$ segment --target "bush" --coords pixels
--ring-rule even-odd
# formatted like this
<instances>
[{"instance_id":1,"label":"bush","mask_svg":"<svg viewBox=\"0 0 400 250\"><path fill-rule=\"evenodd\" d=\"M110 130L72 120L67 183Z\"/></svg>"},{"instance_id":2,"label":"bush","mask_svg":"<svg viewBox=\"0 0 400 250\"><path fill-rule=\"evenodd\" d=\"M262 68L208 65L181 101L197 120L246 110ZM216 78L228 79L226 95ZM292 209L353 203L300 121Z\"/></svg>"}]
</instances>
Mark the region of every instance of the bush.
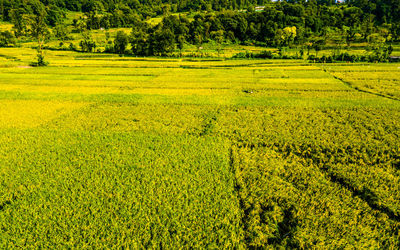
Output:
<instances>
[{"instance_id":1,"label":"bush","mask_svg":"<svg viewBox=\"0 0 400 250\"><path fill-rule=\"evenodd\" d=\"M16 39L14 35L14 34L9 31L3 31L5 32L0 32L0 47L4 47L15 46L16 44Z\"/></svg>"},{"instance_id":2,"label":"bush","mask_svg":"<svg viewBox=\"0 0 400 250\"><path fill-rule=\"evenodd\" d=\"M37 57L37 61L35 62L30 63L30 66L35 67L39 67L48 66L49 62L48 62L44 60L44 56L42 54L38 54Z\"/></svg>"},{"instance_id":3,"label":"bush","mask_svg":"<svg viewBox=\"0 0 400 250\"><path fill-rule=\"evenodd\" d=\"M350 55L350 54L346 52L337 55L329 56L315 57L315 55L311 55L308 57L308 61L312 62L321 63L325 63L346 62L352 62L350 63L359 62L385 62L389 61L389 57L384 57L380 55L370 54L372 55Z\"/></svg>"},{"instance_id":4,"label":"bush","mask_svg":"<svg viewBox=\"0 0 400 250\"><path fill-rule=\"evenodd\" d=\"M281 55L274 54L270 51L267 51L265 50L258 53L251 52L247 51L245 52L241 52L231 57L234 59L248 59L252 58L263 59L300 59L302 58L297 56Z\"/></svg>"}]
</instances>

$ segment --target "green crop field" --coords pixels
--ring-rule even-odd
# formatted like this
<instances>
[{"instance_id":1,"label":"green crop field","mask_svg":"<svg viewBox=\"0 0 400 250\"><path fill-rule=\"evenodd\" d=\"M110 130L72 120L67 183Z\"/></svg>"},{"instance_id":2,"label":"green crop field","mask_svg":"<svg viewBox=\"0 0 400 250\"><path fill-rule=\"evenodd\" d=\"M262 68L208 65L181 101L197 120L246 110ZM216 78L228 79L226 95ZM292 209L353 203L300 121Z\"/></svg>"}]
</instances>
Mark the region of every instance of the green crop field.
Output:
<instances>
[{"instance_id":1,"label":"green crop field","mask_svg":"<svg viewBox=\"0 0 400 250\"><path fill-rule=\"evenodd\" d=\"M400 249L400 64L311 64L302 60L272 60L172 59L121 57L115 55L46 51L46 58L50 63L49 67L34 68L27 66L36 56L36 50L18 48L0 49L0 248L165 248L169 249L206 248L239 248L396 249Z\"/></svg>"}]
</instances>

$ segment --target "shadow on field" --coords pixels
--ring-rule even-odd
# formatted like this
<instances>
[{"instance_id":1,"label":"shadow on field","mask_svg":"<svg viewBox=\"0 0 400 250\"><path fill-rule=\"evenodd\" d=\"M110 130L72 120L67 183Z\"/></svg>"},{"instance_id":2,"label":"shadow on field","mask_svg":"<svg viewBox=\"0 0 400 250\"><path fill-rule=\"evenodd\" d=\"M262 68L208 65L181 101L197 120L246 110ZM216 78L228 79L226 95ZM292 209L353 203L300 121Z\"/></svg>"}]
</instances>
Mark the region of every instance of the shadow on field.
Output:
<instances>
[{"instance_id":1,"label":"shadow on field","mask_svg":"<svg viewBox=\"0 0 400 250\"><path fill-rule=\"evenodd\" d=\"M297 231L298 224L298 220L297 219L294 215L295 215L295 210L294 206L291 206L283 211L284 213L284 217L282 221L278 223L278 232L279 234L275 237L267 239L269 243L273 245L277 245L280 246L284 245L288 248L300 248L300 247L297 242L293 238L294 233Z\"/></svg>"},{"instance_id":2,"label":"shadow on field","mask_svg":"<svg viewBox=\"0 0 400 250\"><path fill-rule=\"evenodd\" d=\"M11 202L12 201L8 200L3 202L0 204L0 211L4 210L5 207L11 204Z\"/></svg>"}]
</instances>

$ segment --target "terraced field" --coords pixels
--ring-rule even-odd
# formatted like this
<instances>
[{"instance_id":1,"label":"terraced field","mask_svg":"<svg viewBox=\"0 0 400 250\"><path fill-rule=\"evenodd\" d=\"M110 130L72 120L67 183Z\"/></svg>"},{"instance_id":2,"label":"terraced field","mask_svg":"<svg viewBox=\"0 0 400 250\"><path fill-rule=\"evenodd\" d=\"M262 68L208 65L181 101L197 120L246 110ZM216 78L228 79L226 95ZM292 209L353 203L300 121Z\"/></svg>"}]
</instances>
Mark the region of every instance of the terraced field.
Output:
<instances>
[{"instance_id":1,"label":"terraced field","mask_svg":"<svg viewBox=\"0 0 400 250\"><path fill-rule=\"evenodd\" d=\"M309 64L303 61L273 60L228 60L146 59L66 52L48 52L50 66L43 68L26 67L36 52L31 50L0 49L0 205L0 248L97 248L120 247L143 248L354 248L375 248L396 249L400 247L400 97L396 91L400 70L400 64Z\"/></svg>"}]
</instances>

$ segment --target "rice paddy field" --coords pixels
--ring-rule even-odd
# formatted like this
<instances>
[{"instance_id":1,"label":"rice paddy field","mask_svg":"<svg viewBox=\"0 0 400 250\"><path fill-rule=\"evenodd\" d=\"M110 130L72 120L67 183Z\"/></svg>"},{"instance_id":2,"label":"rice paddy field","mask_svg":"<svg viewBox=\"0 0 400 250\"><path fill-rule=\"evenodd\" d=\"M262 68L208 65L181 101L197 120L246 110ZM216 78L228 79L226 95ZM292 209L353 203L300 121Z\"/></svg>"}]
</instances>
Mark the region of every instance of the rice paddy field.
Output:
<instances>
[{"instance_id":1,"label":"rice paddy field","mask_svg":"<svg viewBox=\"0 0 400 250\"><path fill-rule=\"evenodd\" d=\"M400 249L400 64L310 64L301 60L208 60L140 58L69 52L47 52L48 67L34 68L27 66L35 57L34 49L0 49L0 248L185 248L246 248Z\"/></svg>"}]
</instances>

